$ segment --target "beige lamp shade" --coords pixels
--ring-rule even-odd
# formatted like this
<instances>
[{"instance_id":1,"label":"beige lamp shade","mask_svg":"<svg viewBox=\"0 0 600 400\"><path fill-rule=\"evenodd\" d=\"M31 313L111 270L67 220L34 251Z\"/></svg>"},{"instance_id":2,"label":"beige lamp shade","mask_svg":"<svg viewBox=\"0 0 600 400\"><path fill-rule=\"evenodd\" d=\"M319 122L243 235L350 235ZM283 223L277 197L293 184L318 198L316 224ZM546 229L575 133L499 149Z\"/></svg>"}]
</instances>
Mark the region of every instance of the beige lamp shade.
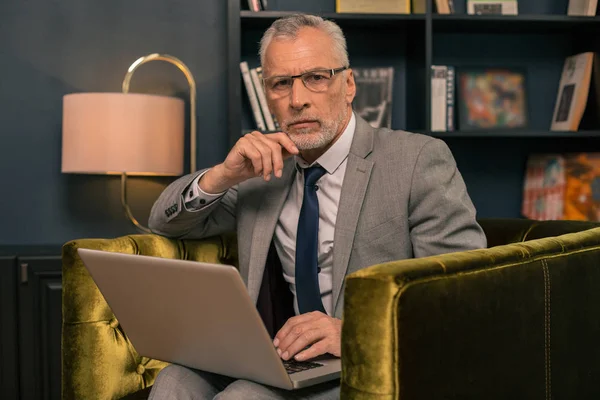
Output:
<instances>
[{"instance_id":1,"label":"beige lamp shade","mask_svg":"<svg viewBox=\"0 0 600 400\"><path fill-rule=\"evenodd\" d=\"M184 136L184 102L180 99L166 96L126 93L77 93L65 95L63 99L62 160L62 173L69 173L148 175L179 175L183 174Z\"/></svg>"}]
</instances>

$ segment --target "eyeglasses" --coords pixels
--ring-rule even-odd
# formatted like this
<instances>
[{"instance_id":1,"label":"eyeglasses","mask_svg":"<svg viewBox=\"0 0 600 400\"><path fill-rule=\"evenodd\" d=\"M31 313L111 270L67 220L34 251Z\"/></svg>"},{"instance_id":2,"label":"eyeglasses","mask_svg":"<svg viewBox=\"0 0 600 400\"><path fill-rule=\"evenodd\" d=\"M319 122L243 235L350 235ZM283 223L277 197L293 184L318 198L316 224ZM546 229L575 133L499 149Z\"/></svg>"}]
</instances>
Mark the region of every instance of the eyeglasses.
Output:
<instances>
[{"instance_id":1,"label":"eyeglasses","mask_svg":"<svg viewBox=\"0 0 600 400\"><path fill-rule=\"evenodd\" d=\"M267 78L263 80L266 92L273 97L281 97L289 94L293 85L294 79L300 78L307 89L314 92L323 92L327 91L331 83L333 77L340 72L350 68L346 66L335 69L322 69L309 71L299 75L289 76L275 76Z\"/></svg>"}]
</instances>

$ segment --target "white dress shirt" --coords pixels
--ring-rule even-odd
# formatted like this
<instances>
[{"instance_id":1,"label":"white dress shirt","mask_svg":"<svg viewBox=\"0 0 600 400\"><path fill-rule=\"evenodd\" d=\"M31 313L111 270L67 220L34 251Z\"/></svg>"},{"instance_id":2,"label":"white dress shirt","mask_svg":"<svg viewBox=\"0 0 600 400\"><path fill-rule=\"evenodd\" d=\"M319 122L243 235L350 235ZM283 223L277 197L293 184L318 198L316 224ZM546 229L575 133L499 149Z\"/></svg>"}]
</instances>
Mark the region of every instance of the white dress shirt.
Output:
<instances>
[{"instance_id":1,"label":"white dress shirt","mask_svg":"<svg viewBox=\"0 0 600 400\"><path fill-rule=\"evenodd\" d=\"M340 195L346 168L348 156L355 131L356 120L353 112L346 128L338 140L322 155L313 164L309 164L299 156L295 156L295 165L297 171L274 232L274 243L282 265L284 278L289 285L294 297L294 311L298 314L295 283L295 255L297 226L303 199L304 177L301 168L306 168L318 164L326 170L326 174L317 182L317 196L319 204L318 264L319 270L319 283L323 306L328 315L333 315L333 304L332 291L334 231ZM187 193L183 193L185 209L192 210L204 207L224 194L208 194L201 190L198 184L201 175L195 179Z\"/></svg>"}]
</instances>

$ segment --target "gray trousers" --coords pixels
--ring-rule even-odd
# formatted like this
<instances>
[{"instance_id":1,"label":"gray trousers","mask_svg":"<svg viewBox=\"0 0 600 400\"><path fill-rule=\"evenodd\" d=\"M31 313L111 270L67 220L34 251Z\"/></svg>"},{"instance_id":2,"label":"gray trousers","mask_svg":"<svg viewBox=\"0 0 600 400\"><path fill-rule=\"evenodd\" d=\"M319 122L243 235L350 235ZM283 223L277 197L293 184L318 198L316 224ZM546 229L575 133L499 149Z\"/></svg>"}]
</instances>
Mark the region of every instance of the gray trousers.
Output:
<instances>
[{"instance_id":1,"label":"gray trousers","mask_svg":"<svg viewBox=\"0 0 600 400\"><path fill-rule=\"evenodd\" d=\"M259 384L244 380L237 380L224 376L186 368L175 364L171 364L162 370L157 377L150 394L149 400L199 400L212 399L219 400L240 399L244 400L297 399L324 400L340 399L339 379L299 390L289 391Z\"/></svg>"}]
</instances>

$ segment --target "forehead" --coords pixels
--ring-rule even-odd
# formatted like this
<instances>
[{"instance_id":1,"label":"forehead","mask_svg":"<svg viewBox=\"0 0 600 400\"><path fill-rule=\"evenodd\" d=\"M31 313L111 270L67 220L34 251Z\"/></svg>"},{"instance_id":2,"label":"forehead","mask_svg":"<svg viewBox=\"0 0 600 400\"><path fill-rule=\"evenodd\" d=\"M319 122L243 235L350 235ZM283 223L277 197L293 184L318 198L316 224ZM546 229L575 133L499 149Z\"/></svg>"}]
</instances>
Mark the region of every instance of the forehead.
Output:
<instances>
[{"instance_id":1,"label":"forehead","mask_svg":"<svg viewBox=\"0 0 600 400\"><path fill-rule=\"evenodd\" d=\"M295 39L281 38L277 38L273 39L267 48L265 54L265 62L264 69L270 75L294 75L315 68L333 68L337 67L336 58L333 53L333 40L325 33L318 29L310 27L305 27L300 29Z\"/></svg>"}]
</instances>

